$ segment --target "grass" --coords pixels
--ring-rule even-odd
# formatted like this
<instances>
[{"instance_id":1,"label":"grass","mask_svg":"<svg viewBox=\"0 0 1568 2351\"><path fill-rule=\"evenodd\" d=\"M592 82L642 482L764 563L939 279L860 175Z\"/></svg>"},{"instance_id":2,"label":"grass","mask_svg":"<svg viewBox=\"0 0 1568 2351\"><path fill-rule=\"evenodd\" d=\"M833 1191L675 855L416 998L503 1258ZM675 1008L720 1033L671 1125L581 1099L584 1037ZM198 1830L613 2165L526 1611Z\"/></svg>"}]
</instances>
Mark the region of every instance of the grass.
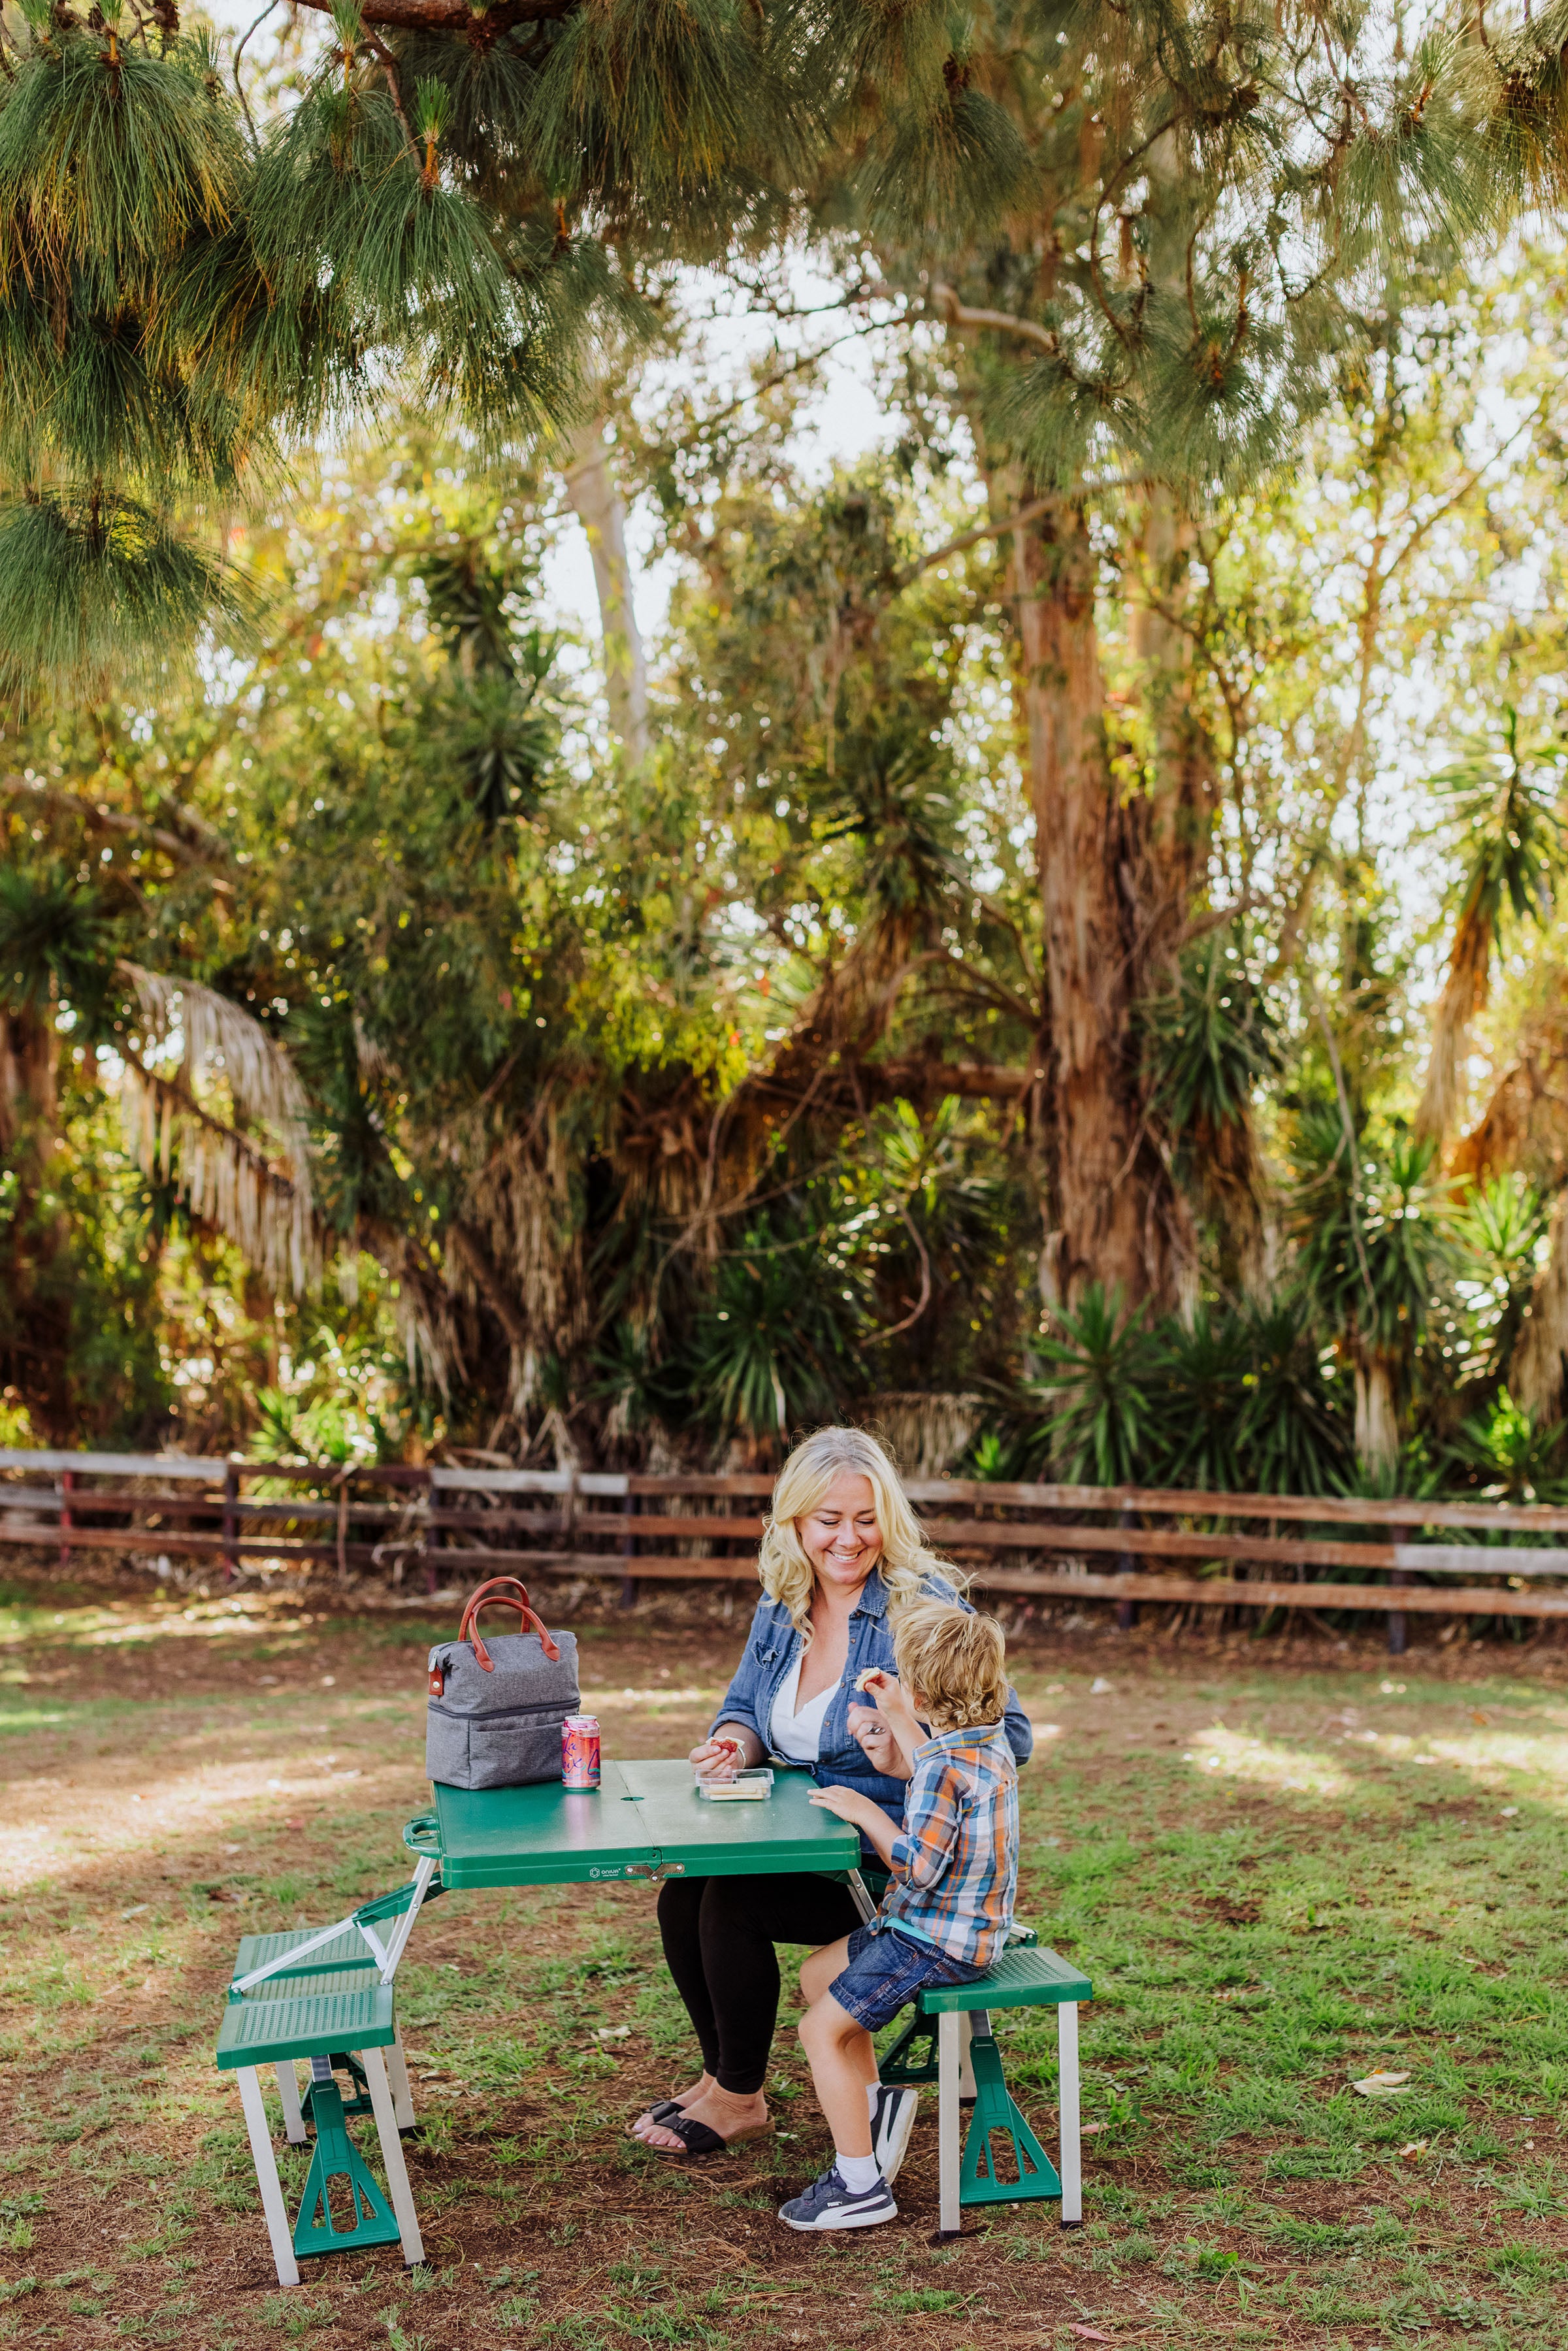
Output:
<instances>
[{"instance_id":1,"label":"grass","mask_svg":"<svg viewBox=\"0 0 1568 2351\"><path fill-rule=\"evenodd\" d=\"M0 1753L11 1823L0 1864L0 2343L176 2343L187 2351L541 2345L552 2351L727 2350L761 2339L840 2350L897 2331L915 2351L1125 2344L1557 2346L1568 2280L1568 2146L1558 2127L1568 2068L1568 1997L1563 1987L1568 1706L1558 1652L1425 1652L1393 1674L1375 1651L1190 1648L1106 1633L1019 1646L1016 1670L1040 1738L1024 1782L1021 1914L1094 1978L1083 2018L1086 2227L1064 2237L1048 2204L994 2210L956 2246L936 2246L934 2114L925 2103L893 2228L839 2242L788 2237L772 2210L823 2159L826 2140L788 2029L769 2087L781 2135L688 2172L656 2161L623 2136L627 2116L687 2071L689 2033L663 1969L647 1892L588 1887L447 1897L426 1912L399 1987L422 2128L408 2148L429 2261L410 2277L392 2249L309 2268L298 2292L279 2294L269 2268L237 2098L210 2065L222 1989L241 1931L324 1919L402 1874L397 1826L427 1801L419 1766L424 1625L315 1616L259 1601L167 1604L115 1591L16 1587L0 1596ZM678 1752L702 1727L740 1630L708 1624L683 1633L583 1627L585 1679L612 1752ZM1009 2085L1049 2147L1054 2128L1054 2021L1021 2011L996 2019ZM1351 2086L1377 2068L1409 2075L1397 2096L1372 2100ZM291 2151L279 2167L297 2195L305 2160Z\"/></svg>"}]
</instances>

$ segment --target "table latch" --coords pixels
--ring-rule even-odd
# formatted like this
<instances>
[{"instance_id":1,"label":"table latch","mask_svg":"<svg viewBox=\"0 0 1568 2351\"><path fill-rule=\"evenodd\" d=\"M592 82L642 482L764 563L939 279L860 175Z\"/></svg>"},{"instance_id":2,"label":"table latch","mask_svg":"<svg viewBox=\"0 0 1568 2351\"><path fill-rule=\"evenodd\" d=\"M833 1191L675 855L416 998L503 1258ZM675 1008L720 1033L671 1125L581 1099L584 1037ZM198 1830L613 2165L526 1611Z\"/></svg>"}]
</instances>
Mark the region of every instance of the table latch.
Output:
<instances>
[{"instance_id":1,"label":"table latch","mask_svg":"<svg viewBox=\"0 0 1568 2351\"><path fill-rule=\"evenodd\" d=\"M627 1864L622 1874L627 1878L644 1879L654 1885L668 1877L682 1876L686 1873L685 1863L660 1861L648 1865Z\"/></svg>"}]
</instances>

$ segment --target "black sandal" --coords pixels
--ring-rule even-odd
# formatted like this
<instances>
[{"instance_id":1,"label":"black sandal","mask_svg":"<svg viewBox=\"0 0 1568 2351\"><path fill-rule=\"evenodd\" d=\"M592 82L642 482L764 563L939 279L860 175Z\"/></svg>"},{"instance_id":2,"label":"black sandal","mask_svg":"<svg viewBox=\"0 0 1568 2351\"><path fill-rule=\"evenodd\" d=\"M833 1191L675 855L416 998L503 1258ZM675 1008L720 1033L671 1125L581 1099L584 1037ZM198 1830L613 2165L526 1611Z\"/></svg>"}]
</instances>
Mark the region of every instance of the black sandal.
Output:
<instances>
[{"instance_id":1,"label":"black sandal","mask_svg":"<svg viewBox=\"0 0 1568 2351\"><path fill-rule=\"evenodd\" d=\"M727 2140L702 2121L678 2111L674 2116L661 2119L661 2126L680 2140L685 2151L683 2157L675 2158L674 2150L643 2142L652 2153L671 2159L686 2159L727 2152L742 2140L766 2134L772 2129L771 2121L745 2129Z\"/></svg>"}]
</instances>

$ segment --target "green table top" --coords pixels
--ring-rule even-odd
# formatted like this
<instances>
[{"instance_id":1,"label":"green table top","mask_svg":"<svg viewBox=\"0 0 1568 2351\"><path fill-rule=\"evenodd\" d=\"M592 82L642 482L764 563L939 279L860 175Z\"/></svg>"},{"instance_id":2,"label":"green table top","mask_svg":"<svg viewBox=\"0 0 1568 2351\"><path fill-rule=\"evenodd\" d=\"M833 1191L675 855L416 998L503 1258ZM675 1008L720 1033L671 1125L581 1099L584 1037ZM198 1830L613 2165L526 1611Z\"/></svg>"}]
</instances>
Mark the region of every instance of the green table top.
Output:
<instances>
[{"instance_id":1,"label":"green table top","mask_svg":"<svg viewBox=\"0 0 1568 2351\"><path fill-rule=\"evenodd\" d=\"M778 1771L770 1797L758 1803L713 1803L696 1795L688 1760L604 1763L599 1791L568 1791L559 1782L482 1792L434 1785L444 1886L449 1888L649 1878L656 1875L713 1876L801 1872L839 1873L859 1865L861 1843L853 1826L808 1802L815 1784L809 1772Z\"/></svg>"}]
</instances>

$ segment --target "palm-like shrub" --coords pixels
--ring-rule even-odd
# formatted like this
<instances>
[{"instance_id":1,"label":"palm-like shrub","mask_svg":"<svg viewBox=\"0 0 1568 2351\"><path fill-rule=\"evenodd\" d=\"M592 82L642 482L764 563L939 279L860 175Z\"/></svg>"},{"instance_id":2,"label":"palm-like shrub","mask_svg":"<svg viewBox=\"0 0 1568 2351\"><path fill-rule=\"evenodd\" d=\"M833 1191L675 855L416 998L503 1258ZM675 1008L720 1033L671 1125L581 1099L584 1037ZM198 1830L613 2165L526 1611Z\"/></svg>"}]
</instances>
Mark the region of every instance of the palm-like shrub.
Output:
<instances>
[{"instance_id":1,"label":"palm-like shrub","mask_svg":"<svg viewBox=\"0 0 1568 2351\"><path fill-rule=\"evenodd\" d=\"M1436 1140L1396 1135L1376 1157L1370 1157L1332 1109L1304 1114L1298 1130L1298 1179L1291 1208L1299 1275L1319 1328L1339 1351L1355 1380L1357 1454L1368 1464L1390 1464L1399 1454L1397 1407L1437 1293L1457 1270L1451 1195L1435 1173Z\"/></svg>"},{"instance_id":2,"label":"palm-like shrub","mask_svg":"<svg viewBox=\"0 0 1568 2351\"><path fill-rule=\"evenodd\" d=\"M1143 1482L1149 1478L1155 1438L1155 1393L1160 1372L1157 1348L1141 1315L1125 1313L1120 1292L1106 1293L1095 1284L1075 1311L1058 1310L1053 1333L1037 1344L1046 1367L1043 1376L1025 1384L1025 1394L1038 1408L1021 1440L1025 1460L1037 1469L1048 1463L1065 1482L1106 1485Z\"/></svg>"},{"instance_id":3,"label":"palm-like shrub","mask_svg":"<svg viewBox=\"0 0 1568 2351\"><path fill-rule=\"evenodd\" d=\"M854 1292L827 1259L822 1237L811 1230L785 1230L782 1218L776 1227L758 1222L747 1229L738 1249L720 1259L713 1293L695 1323L686 1374L693 1408L720 1439L738 1435L759 1457L781 1447L792 1429L833 1415L841 1393L855 1384L850 1344L860 1315Z\"/></svg>"}]
</instances>

